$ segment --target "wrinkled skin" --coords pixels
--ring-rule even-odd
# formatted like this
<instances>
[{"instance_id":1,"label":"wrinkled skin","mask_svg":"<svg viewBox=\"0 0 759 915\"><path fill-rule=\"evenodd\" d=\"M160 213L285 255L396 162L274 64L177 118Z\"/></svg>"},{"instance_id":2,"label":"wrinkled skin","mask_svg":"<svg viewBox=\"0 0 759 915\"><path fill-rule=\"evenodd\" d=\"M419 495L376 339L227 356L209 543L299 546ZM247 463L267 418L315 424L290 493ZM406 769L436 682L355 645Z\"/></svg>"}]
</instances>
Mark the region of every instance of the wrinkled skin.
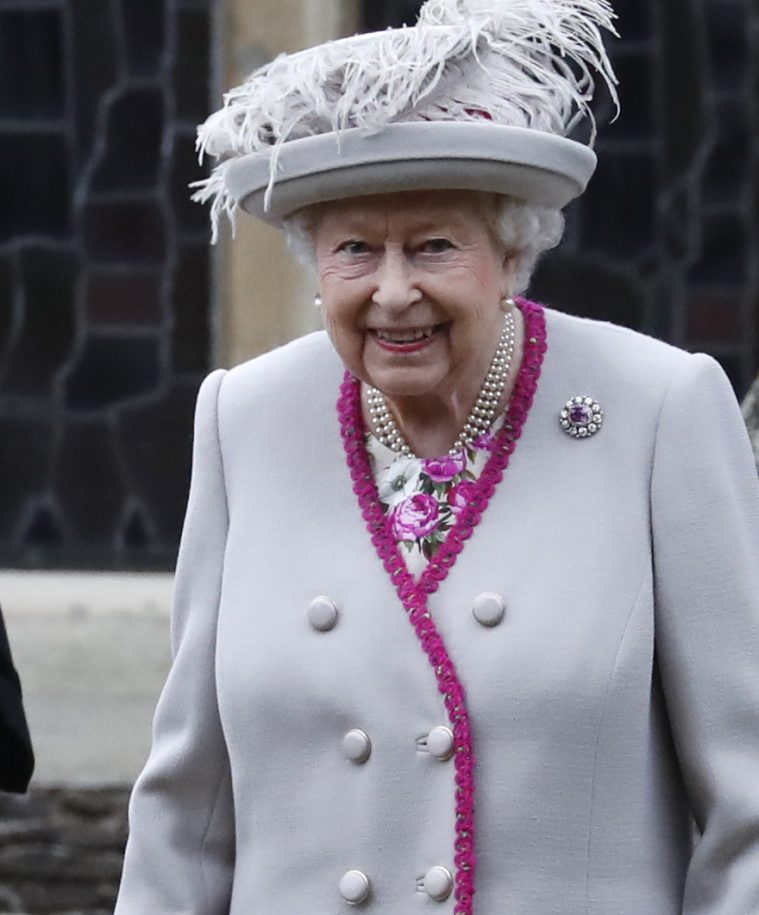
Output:
<instances>
[{"instance_id":1,"label":"wrinkled skin","mask_svg":"<svg viewBox=\"0 0 759 915\"><path fill-rule=\"evenodd\" d=\"M358 378L384 392L406 440L419 456L443 454L455 440L474 402L496 348L504 320L501 303L514 289L514 260L495 236L487 200L479 195L455 191L395 193L323 204L314 214L313 233L325 328L347 368ZM512 371L519 364L517 351ZM516 315L520 333L522 316Z\"/></svg>"}]
</instances>

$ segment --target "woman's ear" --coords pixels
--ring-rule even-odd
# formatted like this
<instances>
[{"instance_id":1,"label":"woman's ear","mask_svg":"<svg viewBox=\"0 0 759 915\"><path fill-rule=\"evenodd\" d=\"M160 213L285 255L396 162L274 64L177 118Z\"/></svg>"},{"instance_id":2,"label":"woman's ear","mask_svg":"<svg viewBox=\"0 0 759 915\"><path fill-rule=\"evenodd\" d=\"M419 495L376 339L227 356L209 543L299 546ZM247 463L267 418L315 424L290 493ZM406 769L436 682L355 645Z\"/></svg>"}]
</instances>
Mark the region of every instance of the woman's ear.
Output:
<instances>
[{"instance_id":1,"label":"woman's ear","mask_svg":"<svg viewBox=\"0 0 759 915\"><path fill-rule=\"evenodd\" d=\"M519 255L511 250L504 253L501 269L501 292L504 298L510 298L515 294L516 280Z\"/></svg>"}]
</instances>

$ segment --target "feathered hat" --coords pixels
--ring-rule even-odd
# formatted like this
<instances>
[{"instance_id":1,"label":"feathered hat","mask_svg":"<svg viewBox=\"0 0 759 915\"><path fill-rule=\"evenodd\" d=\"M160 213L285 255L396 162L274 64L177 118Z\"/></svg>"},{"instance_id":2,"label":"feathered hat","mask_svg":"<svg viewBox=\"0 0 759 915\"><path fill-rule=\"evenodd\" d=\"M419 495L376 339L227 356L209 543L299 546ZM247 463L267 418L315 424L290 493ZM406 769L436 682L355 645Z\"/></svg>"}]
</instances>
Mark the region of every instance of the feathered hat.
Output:
<instances>
[{"instance_id":1,"label":"feathered hat","mask_svg":"<svg viewBox=\"0 0 759 915\"><path fill-rule=\"evenodd\" d=\"M561 207L583 192L597 164L592 148L597 130L590 106L597 73L606 84L617 107L616 79L603 44L602 28L615 35L613 10L608 0L426 0L415 25L336 40L297 53L279 56L225 95L223 107L198 128L199 157L210 154L219 161L209 177L196 185L195 201L210 202L214 241L222 212L233 222L239 208L276 226L302 207L320 202L377 193L425 189L489 190L548 206ZM589 145L567 138L583 119L590 123Z\"/></svg>"}]
</instances>

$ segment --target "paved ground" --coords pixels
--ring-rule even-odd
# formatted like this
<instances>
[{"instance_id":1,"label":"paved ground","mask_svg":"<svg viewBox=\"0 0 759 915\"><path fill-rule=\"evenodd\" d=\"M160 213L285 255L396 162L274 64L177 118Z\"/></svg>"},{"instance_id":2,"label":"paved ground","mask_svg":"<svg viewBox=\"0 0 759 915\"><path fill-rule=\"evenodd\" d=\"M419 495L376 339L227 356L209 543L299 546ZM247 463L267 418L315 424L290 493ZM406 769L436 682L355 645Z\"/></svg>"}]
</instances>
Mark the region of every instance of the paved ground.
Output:
<instances>
[{"instance_id":1,"label":"paved ground","mask_svg":"<svg viewBox=\"0 0 759 915\"><path fill-rule=\"evenodd\" d=\"M116 895L126 835L126 811L129 790L149 750L151 717L169 665L169 612L173 583L170 575L95 575L0 572L0 597L17 668L20 672L38 767L30 794L22 799L0 794L0 913L19 915L111 915Z\"/></svg>"},{"instance_id":2,"label":"paved ground","mask_svg":"<svg viewBox=\"0 0 759 915\"><path fill-rule=\"evenodd\" d=\"M27 712L37 759L35 782L38 786L106 786L132 784L148 753L153 710L169 666L169 612L173 583L171 575L95 575L0 572L0 598L16 663L21 676Z\"/></svg>"}]
</instances>

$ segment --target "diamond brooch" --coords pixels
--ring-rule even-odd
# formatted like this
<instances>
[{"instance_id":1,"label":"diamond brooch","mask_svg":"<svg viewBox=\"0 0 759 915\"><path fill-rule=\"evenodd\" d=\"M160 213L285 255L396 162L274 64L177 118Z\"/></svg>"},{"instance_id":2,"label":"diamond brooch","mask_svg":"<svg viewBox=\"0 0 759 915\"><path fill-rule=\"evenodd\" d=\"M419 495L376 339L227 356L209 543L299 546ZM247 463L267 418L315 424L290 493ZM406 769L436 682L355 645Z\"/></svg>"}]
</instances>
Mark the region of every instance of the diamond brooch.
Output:
<instances>
[{"instance_id":1,"label":"diamond brooch","mask_svg":"<svg viewBox=\"0 0 759 915\"><path fill-rule=\"evenodd\" d=\"M568 401L560 413L560 423L563 430L572 437L583 439L591 437L599 432L603 424L604 415L600 405L593 398L578 396Z\"/></svg>"}]
</instances>

